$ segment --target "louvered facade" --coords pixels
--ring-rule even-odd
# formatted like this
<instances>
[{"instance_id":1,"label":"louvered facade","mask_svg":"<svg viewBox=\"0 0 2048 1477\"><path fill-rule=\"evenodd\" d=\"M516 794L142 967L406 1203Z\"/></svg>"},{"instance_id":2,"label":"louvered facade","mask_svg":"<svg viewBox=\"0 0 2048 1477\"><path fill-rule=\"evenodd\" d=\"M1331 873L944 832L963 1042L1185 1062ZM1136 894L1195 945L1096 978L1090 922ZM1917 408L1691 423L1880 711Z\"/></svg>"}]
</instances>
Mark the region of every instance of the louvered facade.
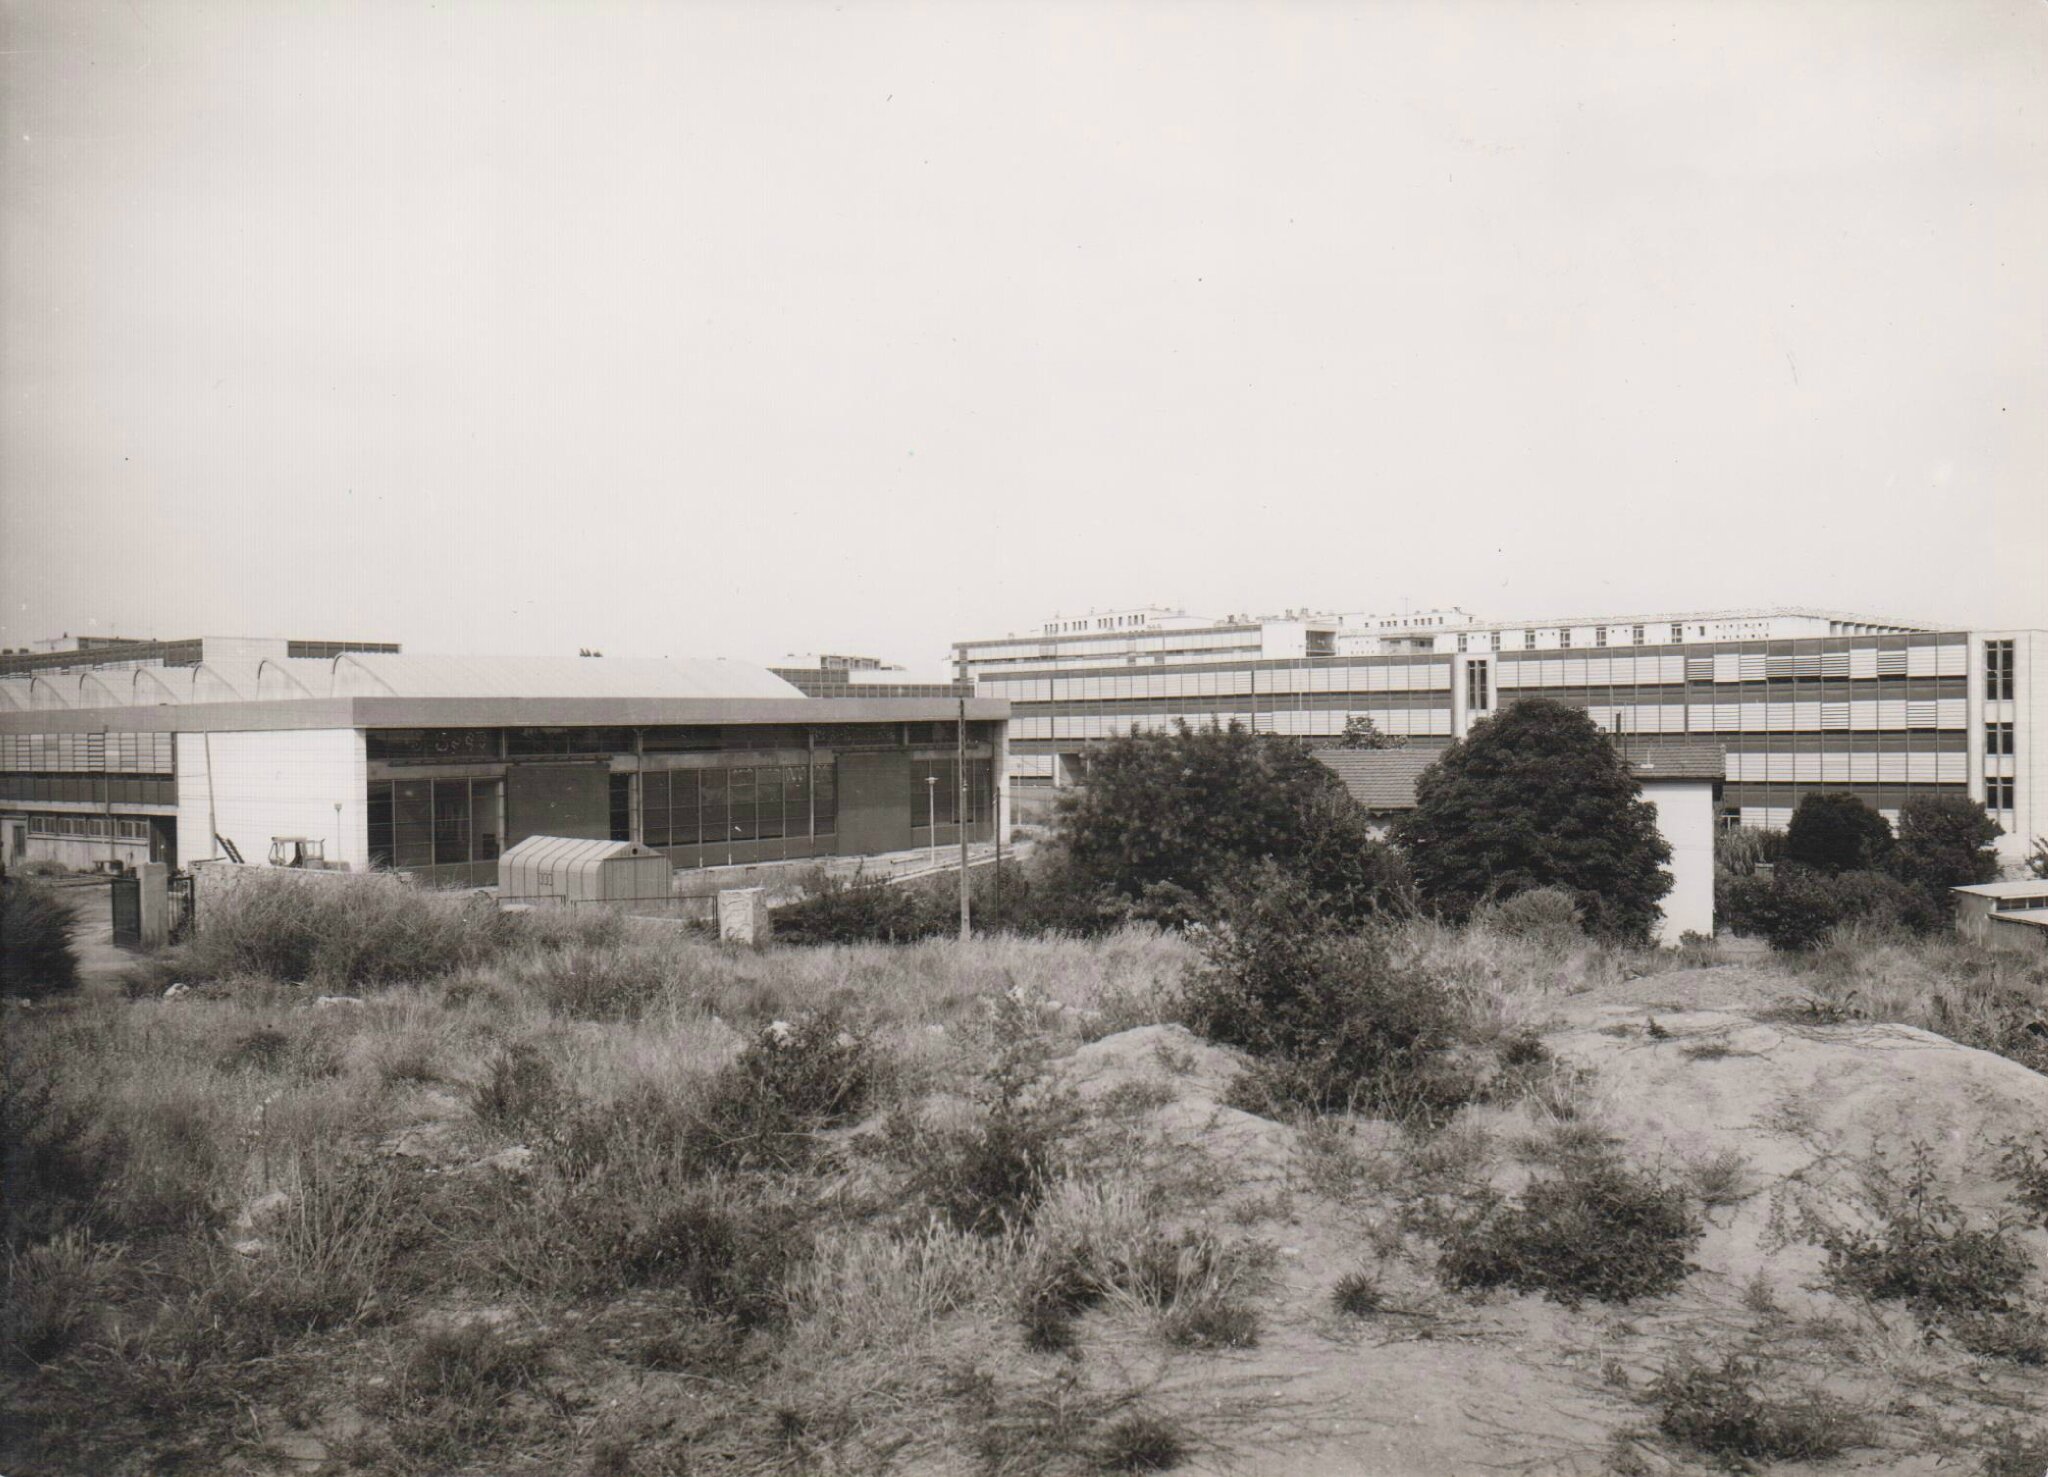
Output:
<instances>
[{"instance_id":1,"label":"louvered facade","mask_svg":"<svg viewBox=\"0 0 2048 1477\"><path fill-rule=\"evenodd\" d=\"M1600 725L1645 747L1715 741L1723 751L1722 822L1781 828L1805 792L1848 789L1892 819L1915 793L1972 795L2006 832L2001 848L2011 858L2048 829L2048 814L2034 778L2048 763L2043 632L1944 631L1825 611L1727 612L1495 623L1448 611L1413 617L1294 616L1268 623L1188 623L1165 629L1091 630L956 644L956 664L982 695L1012 703L1010 784L1021 798L1079 780L1091 745L1133 729L1216 722L1328 742L1357 714L1413 746L1442 747L1503 704L1534 696L1585 707ZM1222 660L1211 643L1228 639L1236 648Z\"/></svg>"}]
</instances>

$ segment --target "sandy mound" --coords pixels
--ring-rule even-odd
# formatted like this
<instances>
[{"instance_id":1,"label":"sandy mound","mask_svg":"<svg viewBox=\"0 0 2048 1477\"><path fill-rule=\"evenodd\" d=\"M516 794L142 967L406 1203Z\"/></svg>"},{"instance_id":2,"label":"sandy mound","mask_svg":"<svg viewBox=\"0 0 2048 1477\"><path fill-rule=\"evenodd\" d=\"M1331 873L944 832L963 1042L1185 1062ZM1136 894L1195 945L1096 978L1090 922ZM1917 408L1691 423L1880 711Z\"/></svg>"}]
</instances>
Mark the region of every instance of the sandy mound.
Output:
<instances>
[{"instance_id":1,"label":"sandy mound","mask_svg":"<svg viewBox=\"0 0 2048 1477\"><path fill-rule=\"evenodd\" d=\"M1617 1136L1629 1161L1675 1174L1731 1151L1743 1159L1737 1202L1710 1209L1696 1272L1674 1296L1620 1308L1590 1304L1573 1311L1532 1297L1448 1295L1435 1283L1431 1245L1390 1234L1401 1186L1396 1134L1363 1124L1355 1140L1393 1167L1393 1185L1335 1186L1300 1131L1227 1105L1242 1058L1168 1025L1130 1031L1086 1045L1063 1064L1063 1080L1088 1104L1125 1115L1152 1146L1146 1164L1212 1190L1189 1198L1185 1220L1274 1245L1278 1271L1260 1303L1261 1341L1248 1351L1176 1355L1166 1388L1180 1408L1257 1412L1228 1426L1189 1470L1394 1476L1498 1469L1530 1473L1612 1472L1618 1449L1643 1472L1709 1471L1650 1435L1642 1388L1674 1356L1766 1347L1797 1366L1832 1319L1846 1374L1828 1382L1872 1414L1872 1445L1822 1466L1782 1465L1776 1471L1916 1473L1952 1470L1957 1431L1980 1432L1998 1411L2040 1410L2039 1372L1925 1348L1920 1329L1904 1315L1849 1306L1819 1284L1820 1252L1789 1227L1803 1208L1843 1222L1855 1216L1860 1175L1871 1155L1926 1140L1944 1188L1975 1215L2011 1208L1995 1170L1998 1140L2048 1123L2048 1077L1917 1030L1877 1026L1817 1028L1769 1024L1721 1009L1652 1015L1641 1004L1574 1001L1573 1020L1546 1038L1561 1060L1587 1072L1585 1118ZM1514 1148L1538 1129L1526 1107L1472 1113L1497 1146L1495 1184L1512 1188L1531 1173ZM1377 1267L1395 1310L1364 1321L1335 1314L1328 1299L1338 1277L1361 1265ZM1131 1352L1131 1332L1096 1328L1111 1357ZM1780 1311L1745 1304L1760 1276ZM2037 1265L2048 1268L2048 1234L2030 1232Z\"/></svg>"}]
</instances>

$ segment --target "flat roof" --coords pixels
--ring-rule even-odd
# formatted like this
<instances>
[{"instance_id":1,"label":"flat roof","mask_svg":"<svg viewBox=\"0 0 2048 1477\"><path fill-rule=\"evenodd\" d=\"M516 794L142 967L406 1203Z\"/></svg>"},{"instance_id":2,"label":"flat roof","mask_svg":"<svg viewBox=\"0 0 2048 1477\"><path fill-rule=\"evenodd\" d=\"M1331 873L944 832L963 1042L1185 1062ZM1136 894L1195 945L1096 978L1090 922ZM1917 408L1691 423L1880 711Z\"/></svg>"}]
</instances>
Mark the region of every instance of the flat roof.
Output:
<instances>
[{"instance_id":1,"label":"flat roof","mask_svg":"<svg viewBox=\"0 0 2048 1477\"><path fill-rule=\"evenodd\" d=\"M2002 881L1980 884L1958 886L1950 889L1957 892L1990 898L2037 897L2048 898L2048 879L2026 879L2015 881Z\"/></svg>"},{"instance_id":2,"label":"flat roof","mask_svg":"<svg viewBox=\"0 0 2048 1477\"><path fill-rule=\"evenodd\" d=\"M0 733L85 733L103 731L192 732L459 727L622 727L863 723L870 722L950 722L961 716L961 698L802 697L756 698L610 697L550 698L514 697L425 698L364 696L177 703L116 707L0 711ZM1007 699L966 698L964 715L971 721L1007 720L1011 710Z\"/></svg>"}]
</instances>

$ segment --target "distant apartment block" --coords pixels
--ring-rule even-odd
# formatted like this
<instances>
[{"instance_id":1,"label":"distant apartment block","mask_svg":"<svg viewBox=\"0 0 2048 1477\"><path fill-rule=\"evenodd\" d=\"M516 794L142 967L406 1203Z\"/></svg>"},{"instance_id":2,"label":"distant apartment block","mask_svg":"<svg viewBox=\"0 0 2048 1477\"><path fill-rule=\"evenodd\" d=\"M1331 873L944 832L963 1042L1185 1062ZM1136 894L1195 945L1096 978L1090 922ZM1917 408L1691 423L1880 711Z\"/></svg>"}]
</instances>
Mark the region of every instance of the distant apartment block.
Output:
<instances>
[{"instance_id":1,"label":"distant apartment block","mask_svg":"<svg viewBox=\"0 0 2048 1477\"><path fill-rule=\"evenodd\" d=\"M1644 750L1713 738L1723 750L1722 822L1781 828L1806 792L1846 789L1893 819L1912 794L1962 794L1978 800L2004 831L2000 852L2014 860L2048 827L2048 809L2036 778L2048 770L2048 632L2024 630L1954 630L1820 610L1778 609L1488 620L1455 608L1402 613L1206 617L1146 606L1047 621L1034 634L955 642L955 672L982 695L1011 702L1009 784L1021 803L1081 778L1091 745L1137 728L1233 721L1255 730L1333 741L1355 714L1417 747L1443 747L1502 706L1523 697L1552 697L1587 709L1598 723Z\"/></svg>"}]
</instances>

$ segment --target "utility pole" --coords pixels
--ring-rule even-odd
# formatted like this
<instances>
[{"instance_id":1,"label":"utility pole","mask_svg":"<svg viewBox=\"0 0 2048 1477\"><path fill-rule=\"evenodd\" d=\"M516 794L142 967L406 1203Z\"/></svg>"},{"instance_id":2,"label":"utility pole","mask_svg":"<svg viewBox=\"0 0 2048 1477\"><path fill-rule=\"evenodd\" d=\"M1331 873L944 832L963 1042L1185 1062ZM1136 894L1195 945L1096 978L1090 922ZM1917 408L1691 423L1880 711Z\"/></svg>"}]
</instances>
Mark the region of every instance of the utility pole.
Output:
<instances>
[{"instance_id":1,"label":"utility pole","mask_svg":"<svg viewBox=\"0 0 2048 1477\"><path fill-rule=\"evenodd\" d=\"M958 823L960 858L959 887L960 939L963 944L971 938L969 867L969 833L967 823L969 796L966 733L966 700L964 696L959 699L957 750L958 796L956 815Z\"/></svg>"}]
</instances>

